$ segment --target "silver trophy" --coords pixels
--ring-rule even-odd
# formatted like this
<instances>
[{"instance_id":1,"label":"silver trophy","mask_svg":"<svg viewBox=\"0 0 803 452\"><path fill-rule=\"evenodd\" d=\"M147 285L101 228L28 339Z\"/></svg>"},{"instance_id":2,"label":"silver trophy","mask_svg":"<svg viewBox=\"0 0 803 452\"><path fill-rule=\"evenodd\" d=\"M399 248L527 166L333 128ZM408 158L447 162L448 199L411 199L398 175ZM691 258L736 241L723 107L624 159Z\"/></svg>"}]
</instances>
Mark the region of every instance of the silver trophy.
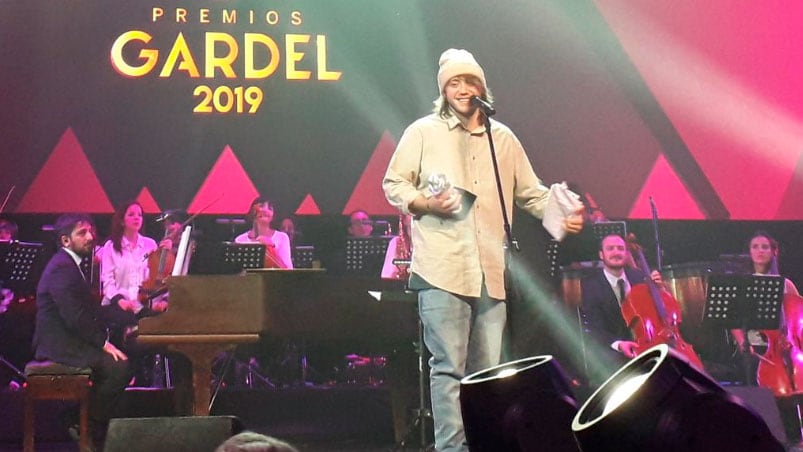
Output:
<instances>
[{"instance_id":1,"label":"silver trophy","mask_svg":"<svg viewBox=\"0 0 803 452\"><path fill-rule=\"evenodd\" d=\"M432 175L427 179L428 183L428 189L432 196L438 198L446 197L447 198L451 198L457 196L461 196L461 190L454 188L444 173L437 173ZM458 203L456 207L451 213L456 216L462 211L462 203Z\"/></svg>"},{"instance_id":2,"label":"silver trophy","mask_svg":"<svg viewBox=\"0 0 803 452\"><path fill-rule=\"evenodd\" d=\"M428 179L428 188L431 194L436 197L447 191L451 188L451 184L448 180L445 174L441 173L431 174Z\"/></svg>"}]
</instances>

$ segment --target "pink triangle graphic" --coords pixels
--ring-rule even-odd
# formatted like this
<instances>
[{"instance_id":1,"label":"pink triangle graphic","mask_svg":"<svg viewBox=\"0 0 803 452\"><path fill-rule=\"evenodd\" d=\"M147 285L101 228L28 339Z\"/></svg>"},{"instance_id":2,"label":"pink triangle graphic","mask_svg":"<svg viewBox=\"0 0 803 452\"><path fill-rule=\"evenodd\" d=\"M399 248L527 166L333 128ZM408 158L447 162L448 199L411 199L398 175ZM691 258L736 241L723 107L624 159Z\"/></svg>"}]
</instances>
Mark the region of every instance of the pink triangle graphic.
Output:
<instances>
[{"instance_id":1,"label":"pink triangle graphic","mask_svg":"<svg viewBox=\"0 0 803 452\"><path fill-rule=\"evenodd\" d=\"M144 213L149 214L153 214L162 212L160 208L147 187L143 187L138 195L136 199L143 207Z\"/></svg>"},{"instance_id":2,"label":"pink triangle graphic","mask_svg":"<svg viewBox=\"0 0 803 452\"><path fill-rule=\"evenodd\" d=\"M396 146L395 142L387 131L385 131L375 148L370 159L343 210L343 214L348 214L358 209L364 210L371 215L395 215L399 212L387 203L381 185L383 178Z\"/></svg>"},{"instance_id":3,"label":"pink triangle graphic","mask_svg":"<svg viewBox=\"0 0 803 452\"><path fill-rule=\"evenodd\" d=\"M298 207L295 212L296 215L320 215L321 213L320 209L311 194L308 193L302 201Z\"/></svg>"},{"instance_id":4,"label":"pink triangle graphic","mask_svg":"<svg viewBox=\"0 0 803 452\"><path fill-rule=\"evenodd\" d=\"M24 195L16 209L16 213L54 213L71 212L110 213L114 210L108 197L72 129L68 127L61 137L47 160Z\"/></svg>"},{"instance_id":5,"label":"pink triangle graphic","mask_svg":"<svg viewBox=\"0 0 803 452\"><path fill-rule=\"evenodd\" d=\"M781 200L779 207L774 216L774 220L803 220L803 153L801 153L791 178Z\"/></svg>"},{"instance_id":6,"label":"pink triangle graphic","mask_svg":"<svg viewBox=\"0 0 803 452\"><path fill-rule=\"evenodd\" d=\"M188 214L198 213L202 208L204 214L227 214L236 213L241 214L247 212L251 203L259 194L250 178L233 152L231 148L227 145L210 171L187 209Z\"/></svg>"},{"instance_id":7,"label":"pink triangle graphic","mask_svg":"<svg viewBox=\"0 0 803 452\"><path fill-rule=\"evenodd\" d=\"M645 219L652 218L652 213L649 198L652 197L656 205L660 219L705 219L699 207L662 153L656 161L632 207L628 217L632 219Z\"/></svg>"}]
</instances>

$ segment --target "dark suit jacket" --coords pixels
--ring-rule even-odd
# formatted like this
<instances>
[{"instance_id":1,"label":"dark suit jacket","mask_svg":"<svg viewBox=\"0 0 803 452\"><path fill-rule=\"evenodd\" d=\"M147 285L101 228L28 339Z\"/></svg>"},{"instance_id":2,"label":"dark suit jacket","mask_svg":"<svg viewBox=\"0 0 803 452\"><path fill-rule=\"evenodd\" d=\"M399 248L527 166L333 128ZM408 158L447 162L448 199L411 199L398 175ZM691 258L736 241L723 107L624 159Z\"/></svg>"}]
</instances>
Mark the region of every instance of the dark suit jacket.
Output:
<instances>
[{"instance_id":1,"label":"dark suit jacket","mask_svg":"<svg viewBox=\"0 0 803 452\"><path fill-rule=\"evenodd\" d=\"M66 251L59 249L46 266L37 288L37 303L36 325L34 337L35 359L40 360L48 360L76 367L90 367L102 359L104 353L102 349L107 337L107 333L101 317L99 304L94 301L88 284L84 279L76 263Z\"/></svg>"},{"instance_id":2,"label":"dark suit jacket","mask_svg":"<svg viewBox=\"0 0 803 452\"><path fill-rule=\"evenodd\" d=\"M620 307L613 289L606 279L602 269L600 269L581 280L582 302L581 309L586 337L593 340L586 342L586 360L589 382L592 387L599 385L626 362L627 358L621 353L612 349L611 344L617 340L632 340L632 335L622 316ZM626 269L627 278L631 285L643 282L645 277L641 271L632 269Z\"/></svg>"}]
</instances>

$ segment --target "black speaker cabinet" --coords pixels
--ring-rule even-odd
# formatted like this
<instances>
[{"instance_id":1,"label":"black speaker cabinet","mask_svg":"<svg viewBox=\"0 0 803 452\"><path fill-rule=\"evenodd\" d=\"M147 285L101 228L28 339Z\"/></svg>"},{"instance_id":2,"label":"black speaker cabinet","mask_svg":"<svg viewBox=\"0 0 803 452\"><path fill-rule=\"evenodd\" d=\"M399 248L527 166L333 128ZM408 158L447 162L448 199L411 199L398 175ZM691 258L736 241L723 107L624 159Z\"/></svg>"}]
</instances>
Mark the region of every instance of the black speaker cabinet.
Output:
<instances>
[{"instance_id":1,"label":"black speaker cabinet","mask_svg":"<svg viewBox=\"0 0 803 452\"><path fill-rule=\"evenodd\" d=\"M165 451L178 452L182 451L193 452L212 452L227 439L243 430L243 426L237 417L229 416L209 416L207 417L163 417L141 418L124 418L112 419L109 425L104 448L105 452L154 452Z\"/></svg>"},{"instance_id":2,"label":"black speaker cabinet","mask_svg":"<svg viewBox=\"0 0 803 452\"><path fill-rule=\"evenodd\" d=\"M787 437L776 400L773 394L769 389L761 387L730 386L725 389L741 399L758 413L767 425L775 438L785 445L787 441Z\"/></svg>"}]
</instances>

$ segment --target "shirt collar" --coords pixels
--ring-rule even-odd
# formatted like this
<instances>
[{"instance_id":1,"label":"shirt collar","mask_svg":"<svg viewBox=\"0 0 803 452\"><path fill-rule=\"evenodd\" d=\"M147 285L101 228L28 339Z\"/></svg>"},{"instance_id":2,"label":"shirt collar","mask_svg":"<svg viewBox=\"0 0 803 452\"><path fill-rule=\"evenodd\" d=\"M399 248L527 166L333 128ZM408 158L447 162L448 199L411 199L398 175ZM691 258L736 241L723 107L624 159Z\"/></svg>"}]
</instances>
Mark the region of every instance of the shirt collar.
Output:
<instances>
[{"instance_id":1,"label":"shirt collar","mask_svg":"<svg viewBox=\"0 0 803 452\"><path fill-rule=\"evenodd\" d=\"M127 237L126 236L122 236L121 241L121 247L124 248L133 249L134 247ZM143 245L143 241L141 240L142 236L138 234L137 238L136 247L140 248L145 245Z\"/></svg>"},{"instance_id":2,"label":"shirt collar","mask_svg":"<svg viewBox=\"0 0 803 452\"><path fill-rule=\"evenodd\" d=\"M623 279L628 285L629 283L626 273L623 269L622 276L616 276L610 273L607 268L603 268L603 272L610 285L613 287L616 286L619 279Z\"/></svg>"},{"instance_id":3,"label":"shirt collar","mask_svg":"<svg viewBox=\"0 0 803 452\"><path fill-rule=\"evenodd\" d=\"M79 268L80 270L80 266L82 259L79 255L70 249L66 247L61 248L70 255L75 262L76 264Z\"/></svg>"},{"instance_id":4,"label":"shirt collar","mask_svg":"<svg viewBox=\"0 0 803 452\"><path fill-rule=\"evenodd\" d=\"M449 110L451 114L445 118L445 120L450 131L454 129L459 126L470 133L480 135L485 132L485 127L482 123L479 127L472 131L467 129L460 119L460 118L450 107Z\"/></svg>"}]
</instances>

